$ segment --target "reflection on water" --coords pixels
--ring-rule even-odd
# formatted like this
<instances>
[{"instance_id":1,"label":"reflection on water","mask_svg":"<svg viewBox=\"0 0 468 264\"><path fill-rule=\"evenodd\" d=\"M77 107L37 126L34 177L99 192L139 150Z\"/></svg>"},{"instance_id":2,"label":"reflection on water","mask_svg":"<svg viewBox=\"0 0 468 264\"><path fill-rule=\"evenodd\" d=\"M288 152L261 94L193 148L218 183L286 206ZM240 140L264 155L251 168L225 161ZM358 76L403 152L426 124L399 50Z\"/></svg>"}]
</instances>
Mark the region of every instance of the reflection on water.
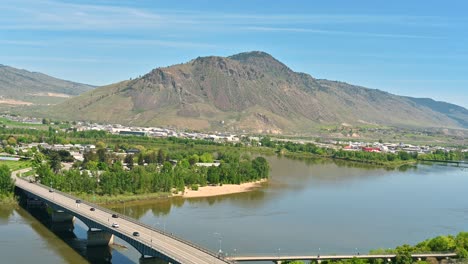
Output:
<instances>
[{"instance_id":1,"label":"reflection on water","mask_svg":"<svg viewBox=\"0 0 468 264\"><path fill-rule=\"evenodd\" d=\"M199 244L214 251L219 250L220 243L223 251L229 254L245 255L249 254L278 254L278 247L281 255L296 254L316 254L320 247L322 253L352 253L356 251L365 252L370 249L394 247L406 243L414 243L441 234L454 234L460 231L468 231L468 202L465 189L468 184L468 172L455 167L424 164L396 169L380 168L371 165L324 159L291 159L283 157L270 156L271 174L270 180L255 191L215 197L185 199L178 197L142 203L124 203L113 206L115 210L138 219L143 222ZM140 256L133 248L106 251L85 248L86 228L79 220L75 226L50 226L34 219L22 208L0 207L0 254L9 256L21 254L20 249L24 247L24 239L16 239L16 232L27 238L27 245L31 250L29 257L20 258L16 256L17 263L37 262L42 263L98 263L111 255L112 263L155 263L155 260L139 260ZM16 246L3 247L7 244Z\"/></svg>"},{"instance_id":2,"label":"reflection on water","mask_svg":"<svg viewBox=\"0 0 468 264\"><path fill-rule=\"evenodd\" d=\"M193 241L216 251L219 246L215 233L221 233L223 238L222 244L226 251L233 253L234 249L240 254L269 254L279 247L284 254L299 254L310 253L320 247L323 252L352 253L357 248L363 252L375 248L386 248L405 243L414 243L432 236L468 230L467 218L468 206L461 186L468 186L468 177L467 173L452 167L441 167L429 165L405 166L398 169L382 168L367 164L325 159L294 159L270 156L271 172L271 180L255 191L215 197L184 199L180 197L147 203L129 204L125 205L125 213L146 223ZM124 213L124 209L120 206L114 209Z\"/></svg>"}]
</instances>

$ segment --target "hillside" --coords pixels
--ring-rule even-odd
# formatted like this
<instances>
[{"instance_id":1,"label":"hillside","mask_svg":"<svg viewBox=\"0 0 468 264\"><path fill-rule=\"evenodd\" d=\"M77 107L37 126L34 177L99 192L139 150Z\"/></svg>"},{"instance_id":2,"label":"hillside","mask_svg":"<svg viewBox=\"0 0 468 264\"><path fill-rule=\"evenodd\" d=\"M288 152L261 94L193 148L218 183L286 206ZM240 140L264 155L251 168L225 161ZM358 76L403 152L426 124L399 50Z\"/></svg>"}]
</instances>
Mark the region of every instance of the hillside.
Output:
<instances>
[{"instance_id":1,"label":"hillside","mask_svg":"<svg viewBox=\"0 0 468 264\"><path fill-rule=\"evenodd\" d=\"M464 127L468 127L468 110L460 106L444 102L438 101L428 98L418 98L406 97L410 100L416 103L416 104L425 106L436 112L442 113L455 120Z\"/></svg>"},{"instance_id":2,"label":"hillside","mask_svg":"<svg viewBox=\"0 0 468 264\"><path fill-rule=\"evenodd\" d=\"M71 99L62 104L49 109L48 114L56 118L96 121L137 125L160 125L203 130L224 130L277 133L292 132L303 132L323 125L350 124L377 124L412 127L466 127L467 118L463 115L452 115L433 109L432 105L378 90L356 86L340 82L316 79L307 74L295 72L268 54L261 52L248 52L226 57L200 57L186 63L163 68L157 68L142 77L98 88Z\"/></svg>"},{"instance_id":3,"label":"hillside","mask_svg":"<svg viewBox=\"0 0 468 264\"><path fill-rule=\"evenodd\" d=\"M54 104L65 101L67 98L78 95L95 87L92 86L58 79L41 73L32 72L3 65L0 64L0 105L6 105L13 106L17 105L46 104Z\"/></svg>"}]
</instances>

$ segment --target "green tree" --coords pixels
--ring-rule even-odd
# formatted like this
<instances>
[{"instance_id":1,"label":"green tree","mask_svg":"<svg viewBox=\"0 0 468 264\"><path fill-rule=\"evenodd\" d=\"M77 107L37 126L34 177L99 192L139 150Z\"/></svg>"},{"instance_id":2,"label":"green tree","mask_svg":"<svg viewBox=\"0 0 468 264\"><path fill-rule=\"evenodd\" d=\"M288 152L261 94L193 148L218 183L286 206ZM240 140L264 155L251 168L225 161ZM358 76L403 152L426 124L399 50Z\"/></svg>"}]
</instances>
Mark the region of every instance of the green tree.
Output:
<instances>
[{"instance_id":1,"label":"green tree","mask_svg":"<svg viewBox=\"0 0 468 264\"><path fill-rule=\"evenodd\" d=\"M431 250L432 251L437 251L442 252L447 251L451 251L455 249L455 239L451 236L439 236L430 240L427 245Z\"/></svg>"},{"instance_id":2,"label":"green tree","mask_svg":"<svg viewBox=\"0 0 468 264\"><path fill-rule=\"evenodd\" d=\"M398 264L412 264L412 258L411 254L413 250L413 248L409 245L405 244L401 246L400 246L395 249L396 256L396 260L395 263Z\"/></svg>"},{"instance_id":3,"label":"green tree","mask_svg":"<svg viewBox=\"0 0 468 264\"><path fill-rule=\"evenodd\" d=\"M0 197L10 196L13 192L14 186L14 182L11 177L11 173L9 167L6 165L0 165Z\"/></svg>"},{"instance_id":4,"label":"green tree","mask_svg":"<svg viewBox=\"0 0 468 264\"><path fill-rule=\"evenodd\" d=\"M127 154L125 157L124 162L128 165L126 166L130 169L133 169L134 165L133 154Z\"/></svg>"},{"instance_id":5,"label":"green tree","mask_svg":"<svg viewBox=\"0 0 468 264\"><path fill-rule=\"evenodd\" d=\"M61 168L61 160L60 156L57 152L53 151L55 152L51 152L49 158L49 165L51 169L52 169L54 173L57 173Z\"/></svg>"},{"instance_id":6,"label":"green tree","mask_svg":"<svg viewBox=\"0 0 468 264\"><path fill-rule=\"evenodd\" d=\"M253 169L255 169L258 174L260 178L267 178L269 175L269 170L270 170L268 162L264 157L257 157L252 161L252 165Z\"/></svg>"}]
</instances>

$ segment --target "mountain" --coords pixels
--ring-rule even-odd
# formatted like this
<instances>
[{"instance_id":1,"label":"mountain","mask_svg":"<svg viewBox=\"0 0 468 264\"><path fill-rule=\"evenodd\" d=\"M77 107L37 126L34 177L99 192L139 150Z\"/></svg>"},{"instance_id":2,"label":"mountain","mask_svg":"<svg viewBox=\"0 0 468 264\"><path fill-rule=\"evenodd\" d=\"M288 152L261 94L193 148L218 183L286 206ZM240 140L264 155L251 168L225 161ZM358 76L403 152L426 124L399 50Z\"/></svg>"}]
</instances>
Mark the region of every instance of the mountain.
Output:
<instances>
[{"instance_id":1,"label":"mountain","mask_svg":"<svg viewBox=\"0 0 468 264\"><path fill-rule=\"evenodd\" d=\"M152 126L169 126L202 130L227 130L276 133L291 132L304 132L324 125L351 124L376 124L411 127L466 127L467 117L463 114L451 114L437 109L431 104L373 89L356 86L341 82L317 79L307 74L295 72L267 53L255 51L237 54L229 57L200 57L186 63L155 69L140 78L124 81L92 90L49 109L48 114L57 118ZM463 113L461 106L457 111Z\"/></svg>"},{"instance_id":2,"label":"mountain","mask_svg":"<svg viewBox=\"0 0 468 264\"><path fill-rule=\"evenodd\" d=\"M53 104L61 102L70 97L75 96L87 91L96 88L93 86L58 79L41 73L27 71L27 70L18 69L0 64L0 105L20 105L43 104Z\"/></svg>"},{"instance_id":3,"label":"mountain","mask_svg":"<svg viewBox=\"0 0 468 264\"><path fill-rule=\"evenodd\" d=\"M438 101L428 98L420 98L406 97L410 100L419 105L425 106L436 112L441 113L457 121L460 125L464 127L468 127L468 110L460 106L444 102Z\"/></svg>"}]
</instances>

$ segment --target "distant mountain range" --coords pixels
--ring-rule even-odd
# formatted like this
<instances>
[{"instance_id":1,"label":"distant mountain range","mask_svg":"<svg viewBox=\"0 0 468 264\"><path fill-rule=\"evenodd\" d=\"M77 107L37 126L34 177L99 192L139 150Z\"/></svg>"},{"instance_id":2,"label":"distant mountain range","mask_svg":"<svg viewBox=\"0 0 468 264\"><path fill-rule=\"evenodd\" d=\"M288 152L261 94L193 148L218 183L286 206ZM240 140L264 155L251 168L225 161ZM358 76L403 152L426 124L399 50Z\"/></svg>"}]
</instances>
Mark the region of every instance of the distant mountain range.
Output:
<instances>
[{"instance_id":1,"label":"distant mountain range","mask_svg":"<svg viewBox=\"0 0 468 264\"><path fill-rule=\"evenodd\" d=\"M30 72L26 70L18 69L0 64L0 105L23 105L46 104L55 104L64 101L68 98L82 93L95 88L94 86L67 81L59 79L40 73L34 72Z\"/></svg>"},{"instance_id":2,"label":"distant mountain range","mask_svg":"<svg viewBox=\"0 0 468 264\"><path fill-rule=\"evenodd\" d=\"M276 133L306 132L323 126L344 124L357 125L386 125L404 127L435 127L468 128L468 110L459 106L430 99L403 97L374 89L370 89L341 82L317 79L307 74L295 72L265 52L253 51L226 57L200 57L186 63L155 69L140 78L124 81L92 90L50 108L45 113L51 117L72 120L83 120L134 125L155 126L168 126L200 130L223 130Z\"/></svg>"}]
</instances>

